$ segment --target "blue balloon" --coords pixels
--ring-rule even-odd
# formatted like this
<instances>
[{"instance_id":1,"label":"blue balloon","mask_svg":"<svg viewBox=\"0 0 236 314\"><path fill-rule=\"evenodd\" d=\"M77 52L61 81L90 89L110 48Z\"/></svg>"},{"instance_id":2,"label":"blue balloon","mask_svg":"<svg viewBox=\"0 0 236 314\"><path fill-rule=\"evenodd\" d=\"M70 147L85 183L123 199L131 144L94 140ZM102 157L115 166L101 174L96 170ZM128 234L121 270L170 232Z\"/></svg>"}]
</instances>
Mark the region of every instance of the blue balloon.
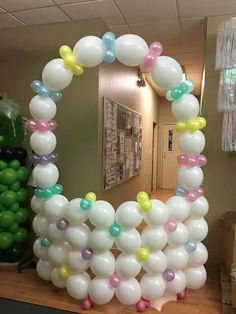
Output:
<instances>
[{"instance_id":1,"label":"blue balloon","mask_svg":"<svg viewBox=\"0 0 236 314\"><path fill-rule=\"evenodd\" d=\"M177 196L180 196L184 197L187 191L183 188L180 186L178 186L175 191Z\"/></svg>"},{"instance_id":2,"label":"blue balloon","mask_svg":"<svg viewBox=\"0 0 236 314\"><path fill-rule=\"evenodd\" d=\"M196 242L192 240L188 240L185 244L184 246L186 251L189 252L194 252L197 248L197 244Z\"/></svg>"},{"instance_id":3,"label":"blue balloon","mask_svg":"<svg viewBox=\"0 0 236 314\"><path fill-rule=\"evenodd\" d=\"M109 64L113 63L116 59L115 53L111 50L107 50L106 52L105 50L104 57L104 61L105 63Z\"/></svg>"},{"instance_id":4,"label":"blue balloon","mask_svg":"<svg viewBox=\"0 0 236 314\"><path fill-rule=\"evenodd\" d=\"M62 93L59 91L51 91L50 94L50 98L55 102L56 102L60 101L62 97Z\"/></svg>"},{"instance_id":5,"label":"blue balloon","mask_svg":"<svg viewBox=\"0 0 236 314\"><path fill-rule=\"evenodd\" d=\"M111 49L113 46L115 42L115 40L116 38L114 33L110 32L106 32L103 36L102 38L103 44L107 49Z\"/></svg>"},{"instance_id":6,"label":"blue balloon","mask_svg":"<svg viewBox=\"0 0 236 314\"><path fill-rule=\"evenodd\" d=\"M42 83L41 81L37 80L36 80L32 82L31 85L32 90L36 93L39 93L43 84Z\"/></svg>"},{"instance_id":7,"label":"blue balloon","mask_svg":"<svg viewBox=\"0 0 236 314\"><path fill-rule=\"evenodd\" d=\"M50 95L50 91L46 86L42 85L41 88L38 93L41 97L49 97Z\"/></svg>"}]
</instances>

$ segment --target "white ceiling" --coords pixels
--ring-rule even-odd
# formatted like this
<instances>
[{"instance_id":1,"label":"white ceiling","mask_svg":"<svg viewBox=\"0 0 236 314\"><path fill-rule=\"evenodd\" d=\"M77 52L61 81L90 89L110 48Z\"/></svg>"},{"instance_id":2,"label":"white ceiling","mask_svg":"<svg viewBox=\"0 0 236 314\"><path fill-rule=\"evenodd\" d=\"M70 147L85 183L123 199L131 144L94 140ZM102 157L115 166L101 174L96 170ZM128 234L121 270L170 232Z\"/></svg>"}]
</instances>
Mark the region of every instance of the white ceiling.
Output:
<instances>
[{"instance_id":1,"label":"white ceiling","mask_svg":"<svg viewBox=\"0 0 236 314\"><path fill-rule=\"evenodd\" d=\"M87 19L94 17L100 17L117 36L127 33L134 33L144 38L149 44L154 41L161 41L164 47L164 54L172 56L184 65L188 79L194 80L196 84L195 94L199 94L200 90L205 50L206 17L217 15L232 14L236 13L236 0L89 0L0 0L0 28L17 27L28 25L62 22L73 20Z\"/></svg>"}]
</instances>

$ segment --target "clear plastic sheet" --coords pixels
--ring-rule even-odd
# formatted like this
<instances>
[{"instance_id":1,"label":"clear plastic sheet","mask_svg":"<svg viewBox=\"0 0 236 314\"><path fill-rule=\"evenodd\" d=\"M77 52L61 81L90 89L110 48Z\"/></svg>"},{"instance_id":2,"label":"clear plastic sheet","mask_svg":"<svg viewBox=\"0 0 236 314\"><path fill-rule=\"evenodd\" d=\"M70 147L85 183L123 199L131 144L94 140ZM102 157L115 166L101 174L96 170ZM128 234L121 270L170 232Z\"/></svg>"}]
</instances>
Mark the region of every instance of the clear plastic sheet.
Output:
<instances>
[{"instance_id":1,"label":"clear plastic sheet","mask_svg":"<svg viewBox=\"0 0 236 314\"><path fill-rule=\"evenodd\" d=\"M231 111L229 112L224 112L222 130L222 150L225 151L229 151L231 152L236 151L236 111Z\"/></svg>"}]
</instances>

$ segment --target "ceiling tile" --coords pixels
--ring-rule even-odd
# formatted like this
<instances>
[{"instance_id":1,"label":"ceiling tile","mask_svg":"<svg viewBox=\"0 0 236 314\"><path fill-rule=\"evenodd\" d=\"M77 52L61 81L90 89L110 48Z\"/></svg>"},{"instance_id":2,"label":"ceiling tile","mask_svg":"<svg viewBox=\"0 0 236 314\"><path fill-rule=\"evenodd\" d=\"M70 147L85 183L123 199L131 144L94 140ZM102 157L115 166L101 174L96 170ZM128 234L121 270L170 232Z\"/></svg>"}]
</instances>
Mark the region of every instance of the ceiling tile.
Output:
<instances>
[{"instance_id":1,"label":"ceiling tile","mask_svg":"<svg viewBox=\"0 0 236 314\"><path fill-rule=\"evenodd\" d=\"M13 27L21 26L25 25L23 23L19 21L11 15L9 14L1 14L0 21L0 29L4 28Z\"/></svg>"},{"instance_id":2,"label":"ceiling tile","mask_svg":"<svg viewBox=\"0 0 236 314\"><path fill-rule=\"evenodd\" d=\"M181 30L181 34L182 38L199 38L204 37L204 36L206 32L206 18L194 18L192 19L182 19L180 20Z\"/></svg>"},{"instance_id":3,"label":"ceiling tile","mask_svg":"<svg viewBox=\"0 0 236 314\"><path fill-rule=\"evenodd\" d=\"M2 13L7 12L2 8L0 8L0 13Z\"/></svg>"},{"instance_id":4,"label":"ceiling tile","mask_svg":"<svg viewBox=\"0 0 236 314\"><path fill-rule=\"evenodd\" d=\"M217 15L232 14L236 13L236 1L234 0L182 0L178 0L179 10L180 16L181 18L188 17L199 17L212 16Z\"/></svg>"},{"instance_id":5,"label":"ceiling tile","mask_svg":"<svg viewBox=\"0 0 236 314\"><path fill-rule=\"evenodd\" d=\"M128 25L119 25L117 26L111 26L109 27L112 33L113 32L116 36L117 37L118 37L122 35L131 33L130 29L129 29Z\"/></svg>"},{"instance_id":6,"label":"ceiling tile","mask_svg":"<svg viewBox=\"0 0 236 314\"><path fill-rule=\"evenodd\" d=\"M69 20L69 19L61 10L54 6L55 7L48 7L29 10L15 12L14 15L26 24L29 25L44 24L49 23L64 22Z\"/></svg>"},{"instance_id":7,"label":"ceiling tile","mask_svg":"<svg viewBox=\"0 0 236 314\"><path fill-rule=\"evenodd\" d=\"M119 11L111 0L103 0L101 1L83 2L75 4L63 5L61 6L64 11L74 20L86 19L90 18L101 17L106 24L110 26L118 25L122 25L126 23L125 22L122 17Z\"/></svg>"},{"instance_id":8,"label":"ceiling tile","mask_svg":"<svg viewBox=\"0 0 236 314\"><path fill-rule=\"evenodd\" d=\"M0 6L1 6L5 9L10 12L19 10L23 10L28 9L42 7L49 6L53 5L53 2L50 0L9 0L0 0Z\"/></svg>"},{"instance_id":9,"label":"ceiling tile","mask_svg":"<svg viewBox=\"0 0 236 314\"><path fill-rule=\"evenodd\" d=\"M152 21L166 20L177 19L177 14L176 1L174 0L145 0L115 0L127 22L128 23L136 24L137 23L144 23Z\"/></svg>"},{"instance_id":10,"label":"ceiling tile","mask_svg":"<svg viewBox=\"0 0 236 314\"><path fill-rule=\"evenodd\" d=\"M180 34L178 21L174 21L167 21L151 23L141 24L130 24L130 27L133 33L138 35L140 36L149 43L156 41L169 40L174 39L178 39Z\"/></svg>"},{"instance_id":11,"label":"ceiling tile","mask_svg":"<svg viewBox=\"0 0 236 314\"><path fill-rule=\"evenodd\" d=\"M99 1L97 0L54 0L55 3L60 4L70 4L75 3L88 2Z\"/></svg>"}]
</instances>

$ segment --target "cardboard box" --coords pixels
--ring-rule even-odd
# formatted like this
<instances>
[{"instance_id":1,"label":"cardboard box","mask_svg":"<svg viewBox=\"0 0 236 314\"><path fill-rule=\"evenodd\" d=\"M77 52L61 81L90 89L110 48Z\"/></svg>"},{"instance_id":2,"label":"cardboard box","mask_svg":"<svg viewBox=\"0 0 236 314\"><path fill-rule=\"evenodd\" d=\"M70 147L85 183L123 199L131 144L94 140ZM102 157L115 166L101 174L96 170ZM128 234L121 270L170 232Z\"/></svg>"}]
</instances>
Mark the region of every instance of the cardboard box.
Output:
<instances>
[{"instance_id":1,"label":"cardboard box","mask_svg":"<svg viewBox=\"0 0 236 314\"><path fill-rule=\"evenodd\" d=\"M228 274L231 275L232 265L234 262L236 265L236 212L228 212L222 216L220 220L221 232L221 238L223 255L225 267Z\"/></svg>"}]
</instances>

